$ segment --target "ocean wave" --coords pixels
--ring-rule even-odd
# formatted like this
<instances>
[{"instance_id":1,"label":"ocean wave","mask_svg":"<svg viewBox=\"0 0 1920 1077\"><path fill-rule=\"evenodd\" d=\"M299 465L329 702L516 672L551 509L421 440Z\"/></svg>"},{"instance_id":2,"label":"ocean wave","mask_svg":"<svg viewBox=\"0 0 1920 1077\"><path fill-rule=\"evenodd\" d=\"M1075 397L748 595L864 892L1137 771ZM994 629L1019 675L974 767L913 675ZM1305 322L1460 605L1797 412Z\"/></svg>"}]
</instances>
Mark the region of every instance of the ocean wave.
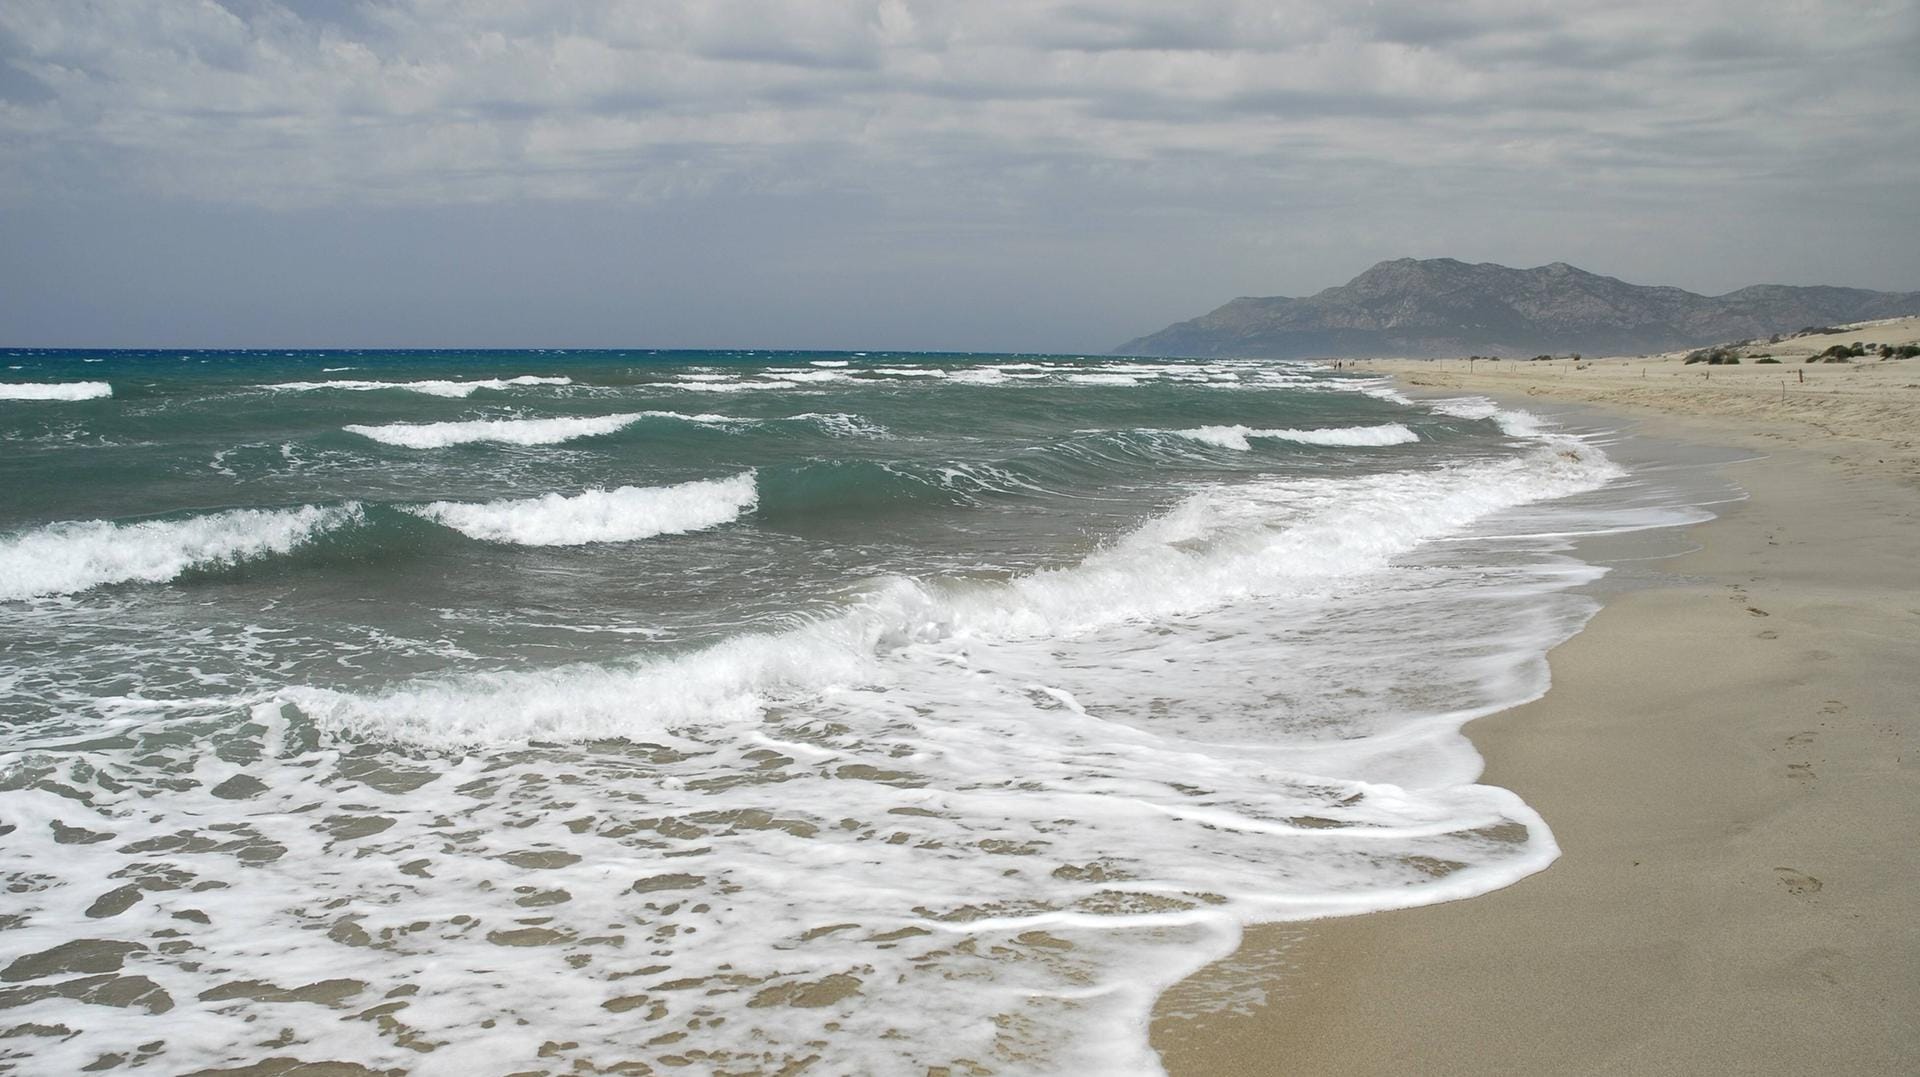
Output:
<instances>
[{"instance_id":1,"label":"ocean wave","mask_svg":"<svg viewBox=\"0 0 1920 1077\"><path fill-rule=\"evenodd\" d=\"M1023 375L1010 374L1004 370L989 366L954 370L949 377L956 383L976 385L1000 385Z\"/></svg>"},{"instance_id":2,"label":"ocean wave","mask_svg":"<svg viewBox=\"0 0 1920 1077\"><path fill-rule=\"evenodd\" d=\"M1540 437L1546 431L1546 425L1538 416L1523 410L1503 408L1490 399L1478 397L1463 397L1426 401L1427 406L1436 413L1472 421L1491 421L1510 437L1531 439Z\"/></svg>"},{"instance_id":3,"label":"ocean wave","mask_svg":"<svg viewBox=\"0 0 1920 1077\"><path fill-rule=\"evenodd\" d=\"M621 487L610 490L590 490L574 496L551 494L536 498L499 500L485 503L436 502L408 510L478 540L532 546L566 546L629 541L700 530L731 522L758 503L755 472L749 471L725 479L696 481L661 487Z\"/></svg>"},{"instance_id":4,"label":"ocean wave","mask_svg":"<svg viewBox=\"0 0 1920 1077\"><path fill-rule=\"evenodd\" d=\"M1596 449L1570 440L1543 445L1516 459L1344 479L1277 481L1224 486L1199 493L1076 565L1001 581L888 578L843 613L787 632L740 636L695 654L628 667L584 667L443 681L367 696L302 690L292 700L315 717L343 728L440 746L628 736L644 737L744 719L774 700L804 697L836 684L863 684L891 651L948 641L1069 637L1107 625L1187 615L1266 595L1378 570L1425 541L1460 530L1495 512L1598 488L1624 473Z\"/></svg>"},{"instance_id":5,"label":"ocean wave","mask_svg":"<svg viewBox=\"0 0 1920 1077\"><path fill-rule=\"evenodd\" d=\"M649 388L673 389L700 392L724 393L791 388L796 386L785 382L771 381L708 380L689 380L677 383L653 383ZM683 378L692 378L694 375L682 375Z\"/></svg>"},{"instance_id":6,"label":"ocean wave","mask_svg":"<svg viewBox=\"0 0 1920 1077\"><path fill-rule=\"evenodd\" d=\"M1274 439L1306 444L1328 446L1375 447L1409 444L1419 440L1418 435L1402 424L1391 423L1369 426L1310 429L1256 429L1244 425L1203 427L1172 431L1175 435L1230 449L1249 451L1251 447L1249 439Z\"/></svg>"},{"instance_id":7,"label":"ocean wave","mask_svg":"<svg viewBox=\"0 0 1920 1077\"><path fill-rule=\"evenodd\" d=\"M426 423L398 423L374 426L352 424L342 429L385 444L417 449L441 448L470 443L495 443L528 446L556 444L580 438L611 434L649 417L672 417L694 422L725 421L725 416L687 416L672 412L635 412L601 416L535 419L479 420Z\"/></svg>"},{"instance_id":8,"label":"ocean wave","mask_svg":"<svg viewBox=\"0 0 1920 1077\"><path fill-rule=\"evenodd\" d=\"M301 381L265 385L267 389L289 391L307 391L330 390L353 391L398 390L448 398L465 398L482 389L499 391L514 387L542 385L571 385L573 379L563 376L549 377L525 375L506 379L454 380L422 380L403 382L360 380Z\"/></svg>"},{"instance_id":9,"label":"ocean wave","mask_svg":"<svg viewBox=\"0 0 1920 1077\"><path fill-rule=\"evenodd\" d=\"M858 459L816 460L764 468L761 473L759 514L774 524L826 516L848 517L913 505L973 506L991 498L1040 490L1031 476L1010 465L976 462L942 464Z\"/></svg>"},{"instance_id":10,"label":"ocean wave","mask_svg":"<svg viewBox=\"0 0 1920 1077\"><path fill-rule=\"evenodd\" d=\"M829 435L836 437L881 440L891 440L894 436L886 427L858 415L847 413L810 413L791 415L788 420L810 422Z\"/></svg>"},{"instance_id":11,"label":"ocean wave","mask_svg":"<svg viewBox=\"0 0 1920 1077\"><path fill-rule=\"evenodd\" d=\"M429 449L476 443L496 443L528 446L556 444L571 440L614 433L645 420L667 420L738 432L785 423L806 424L832 437L883 440L894 437L886 428L857 414L812 412L765 418L732 416L721 414L653 410L592 417L453 421L433 423L398 423L375 426L347 425L344 430L387 444L416 449Z\"/></svg>"},{"instance_id":12,"label":"ocean wave","mask_svg":"<svg viewBox=\"0 0 1920 1077\"><path fill-rule=\"evenodd\" d=\"M0 383L0 400L45 401L75 401L111 397L112 389L110 383L98 381L59 383Z\"/></svg>"},{"instance_id":13,"label":"ocean wave","mask_svg":"<svg viewBox=\"0 0 1920 1077\"><path fill-rule=\"evenodd\" d=\"M103 520L61 523L0 538L0 601L79 592L102 585L127 582L167 582L194 568L225 566L290 551L333 529L360 522L364 512L357 502L336 506L306 506L283 510L240 509L177 520L160 520L121 524Z\"/></svg>"},{"instance_id":14,"label":"ocean wave","mask_svg":"<svg viewBox=\"0 0 1920 1077\"><path fill-rule=\"evenodd\" d=\"M769 369L762 373L763 378L782 382L799 383L817 383L849 380L849 375L838 370L826 369L807 370L801 369Z\"/></svg>"}]
</instances>

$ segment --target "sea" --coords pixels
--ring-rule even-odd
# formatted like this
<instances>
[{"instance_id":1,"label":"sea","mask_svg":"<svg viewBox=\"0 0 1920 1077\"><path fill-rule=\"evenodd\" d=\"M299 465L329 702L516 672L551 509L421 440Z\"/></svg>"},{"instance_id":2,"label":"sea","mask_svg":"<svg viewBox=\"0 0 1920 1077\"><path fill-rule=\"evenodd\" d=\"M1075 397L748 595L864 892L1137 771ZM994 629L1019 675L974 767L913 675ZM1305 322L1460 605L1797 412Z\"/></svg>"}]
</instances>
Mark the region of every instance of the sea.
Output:
<instances>
[{"instance_id":1,"label":"sea","mask_svg":"<svg viewBox=\"0 0 1920 1077\"><path fill-rule=\"evenodd\" d=\"M1486 784L1463 723L1541 695L1548 651L1591 617L1605 566L1580 555L1582 537L1670 528L1710 516L1702 491L1621 454L1622 434L1465 396L1411 399L1380 378L1310 362L799 351L49 351L0 350L0 1066L15 1072L279 1073L323 1062L328 1073L1157 1074L1148 1017L1162 991L1236 948L1243 927L1467 899L1544 869L1558 853L1549 825L1515 793Z\"/></svg>"}]
</instances>

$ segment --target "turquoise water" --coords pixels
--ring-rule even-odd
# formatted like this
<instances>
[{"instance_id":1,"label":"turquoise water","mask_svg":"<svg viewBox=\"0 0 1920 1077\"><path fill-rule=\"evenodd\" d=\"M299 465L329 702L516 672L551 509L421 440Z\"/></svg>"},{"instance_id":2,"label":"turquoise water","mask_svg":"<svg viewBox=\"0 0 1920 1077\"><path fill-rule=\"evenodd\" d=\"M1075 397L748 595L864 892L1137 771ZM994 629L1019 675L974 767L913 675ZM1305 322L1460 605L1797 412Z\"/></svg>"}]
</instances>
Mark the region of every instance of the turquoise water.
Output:
<instances>
[{"instance_id":1,"label":"turquoise water","mask_svg":"<svg viewBox=\"0 0 1920 1077\"><path fill-rule=\"evenodd\" d=\"M1479 893L1542 867L1556 852L1543 822L1511 793L1483 786L1459 723L1540 691L1543 653L1592 610L1571 588L1599 574L1567 556L1567 534L1693 519L1577 435L1477 399L1414 403L1378 383L1303 364L1027 356L758 352L15 352L0 355L0 808L12 905L0 933L0 1056L30 1071L68 1071L109 1056L159 1073L285 1057L452 1074L638 1064L713 1072L777 1072L811 1058L821 1072L1153 1072L1144 1019L1158 990L1231 945L1242 923L1393 907Z\"/></svg>"}]
</instances>

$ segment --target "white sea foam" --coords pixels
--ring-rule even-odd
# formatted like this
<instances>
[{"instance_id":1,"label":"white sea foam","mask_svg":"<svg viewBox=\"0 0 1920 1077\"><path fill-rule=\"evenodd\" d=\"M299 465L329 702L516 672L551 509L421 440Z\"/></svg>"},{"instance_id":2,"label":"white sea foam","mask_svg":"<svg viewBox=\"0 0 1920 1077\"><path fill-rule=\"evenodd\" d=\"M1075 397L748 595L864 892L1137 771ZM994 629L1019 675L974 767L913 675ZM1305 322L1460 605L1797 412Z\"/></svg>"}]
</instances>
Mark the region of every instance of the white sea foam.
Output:
<instances>
[{"instance_id":1,"label":"white sea foam","mask_svg":"<svg viewBox=\"0 0 1920 1077\"><path fill-rule=\"evenodd\" d=\"M1414 406L1414 401L1396 388L1390 379L1382 378L1356 379L1343 378L1334 380L1304 383L1311 386L1338 391L1352 391L1378 399L1406 406ZM1286 382L1283 384L1301 384L1296 382Z\"/></svg>"},{"instance_id":2,"label":"white sea foam","mask_svg":"<svg viewBox=\"0 0 1920 1077\"><path fill-rule=\"evenodd\" d=\"M1297 585L1376 570L1421 543L1513 506L1596 488L1621 472L1594 448L1555 443L1513 460L1349 479L1244 484L1195 495L1079 565L992 584L938 584L895 578L842 617L784 635L740 637L711 653L630 670L581 672L579 690L553 691L552 674L533 675L522 692L515 677L490 677L470 688L448 685L373 698L337 697L325 712L356 726L435 743L514 743L530 738L603 737L627 728L661 731L745 713L767 698L862 678L884 654L912 644L957 639L1025 639L1081 632L1117 623L1192 613ZM456 729L440 724L449 715L460 715Z\"/></svg>"},{"instance_id":3,"label":"white sea foam","mask_svg":"<svg viewBox=\"0 0 1920 1077\"><path fill-rule=\"evenodd\" d=\"M771 380L801 384L808 383L821 383L849 380L849 375L841 371L829 369L818 369L812 370L800 369L778 370L769 369L761 376Z\"/></svg>"},{"instance_id":4,"label":"white sea foam","mask_svg":"<svg viewBox=\"0 0 1920 1077\"><path fill-rule=\"evenodd\" d=\"M409 510L479 540L533 546L565 546L628 541L701 530L733 521L758 503L755 474L750 470L726 479L689 482L665 487L621 487L610 490L590 490L574 496L551 494L536 498L501 500L483 503L436 502Z\"/></svg>"},{"instance_id":5,"label":"white sea foam","mask_svg":"<svg viewBox=\"0 0 1920 1077\"><path fill-rule=\"evenodd\" d=\"M111 384L99 381L82 381L61 383L0 383L0 400L65 401L75 401L110 397L112 393Z\"/></svg>"},{"instance_id":6,"label":"white sea foam","mask_svg":"<svg viewBox=\"0 0 1920 1077\"><path fill-rule=\"evenodd\" d=\"M1016 374L1011 375L1004 370L988 366L982 367L962 368L951 372L950 377L954 382L978 385L998 385L1020 376Z\"/></svg>"},{"instance_id":7,"label":"white sea foam","mask_svg":"<svg viewBox=\"0 0 1920 1077\"><path fill-rule=\"evenodd\" d=\"M838 437L880 440L889 440L894 437L885 427L858 415L846 413L802 413L787 417L790 421L811 421L828 434Z\"/></svg>"},{"instance_id":8,"label":"white sea foam","mask_svg":"<svg viewBox=\"0 0 1920 1077\"><path fill-rule=\"evenodd\" d=\"M610 998L659 998L686 1048L724 1053L749 1035L780 1063L812 1051L834 1072L915 1072L971 1057L1004 1072L1156 1073L1142 1030L1157 991L1233 945L1243 922L1354 913L1470 896L1541 869L1558 851L1540 818L1509 792L1473 784L1479 761L1456 727L1470 716L1539 693L1544 650L1576 627L1590 605L1542 597L1594 573L1572 563L1491 557L1481 573L1395 565L1510 508L1595 488L1619 472L1599 453L1556 441L1516 458L1354 478L1259 482L1204 490L1077 565L1005 581L885 579L842 614L653 661L421 681L369 696L293 688L259 711L270 732L299 723L439 747L624 738L666 752L665 765L473 764L399 800L354 787L363 812L404 821L380 836L392 848L422 847L442 907L480 916L501 940L517 893L571 895L538 910L555 952L504 952L477 932L435 928L431 956L343 953L310 930L279 948L293 967L380 984L415 983L456 1012L562 1023L587 1059L618 1049L623 1025L589 1018ZM598 974L545 978L540 991L462 986L476 968L537 967L562 955L598 954L583 938L632 905L652 924L651 978L628 987L618 961ZM354 931L390 931L425 918L409 905L352 904ZM312 798L313 779L273 766L252 775L294 801ZM600 823L577 803L589 786L647 823ZM464 808L461 852L430 829L454 796ZM536 878L498 865L527 848L553 850ZM224 904L218 921L252 939L267 932ZM696 1009L661 984L704 984ZM480 1058L456 1042L450 1066ZM554 770L579 775L546 793ZM298 854L307 838L273 835ZM1219 668L1249 671L1223 684Z\"/></svg>"},{"instance_id":9,"label":"white sea foam","mask_svg":"<svg viewBox=\"0 0 1920 1077\"><path fill-rule=\"evenodd\" d=\"M1502 408L1491 400L1477 396L1426 401L1427 406L1435 412L1453 417L1477 421L1491 420L1505 433L1514 438L1534 438L1540 436L1546 428L1542 421L1532 413L1521 410Z\"/></svg>"},{"instance_id":10,"label":"white sea foam","mask_svg":"<svg viewBox=\"0 0 1920 1077\"><path fill-rule=\"evenodd\" d=\"M287 391L307 391L330 390L353 391L398 390L448 398L465 398L482 389L500 391L515 387L542 385L571 385L570 377L549 377L526 375L504 379L452 380L421 380L402 382L355 380L304 381L270 384L264 388Z\"/></svg>"},{"instance_id":11,"label":"white sea foam","mask_svg":"<svg viewBox=\"0 0 1920 1077\"><path fill-rule=\"evenodd\" d=\"M356 503L329 507L307 506L284 510L241 509L177 520L161 520L119 524L103 520L61 523L0 538L0 601L70 593L108 584L138 581L158 583L171 580L190 568L227 565L273 554L283 554L328 531L361 520L363 511Z\"/></svg>"},{"instance_id":12,"label":"white sea foam","mask_svg":"<svg viewBox=\"0 0 1920 1077\"><path fill-rule=\"evenodd\" d=\"M788 388L793 387L785 382L771 381L744 381L734 380L727 376L719 376L726 380L712 380L688 381L681 383L660 385L661 388L701 392L736 392Z\"/></svg>"},{"instance_id":13,"label":"white sea foam","mask_svg":"<svg viewBox=\"0 0 1920 1077\"><path fill-rule=\"evenodd\" d=\"M1246 451L1251 450L1250 439L1274 439L1306 444L1329 446L1375 447L1408 444L1419 440L1417 434L1403 424L1393 423L1369 426L1308 429L1256 429L1244 425L1203 427L1173 431L1177 435L1225 448Z\"/></svg>"},{"instance_id":14,"label":"white sea foam","mask_svg":"<svg viewBox=\"0 0 1920 1077\"><path fill-rule=\"evenodd\" d=\"M670 417L701 421L724 417L710 416L684 416L670 412L636 412L601 416L535 419L453 421L432 423L398 423L374 426L355 424L347 425L342 429L382 443L416 449L440 448L471 443L495 443L527 446L556 444L580 438L611 434L649 417Z\"/></svg>"},{"instance_id":15,"label":"white sea foam","mask_svg":"<svg viewBox=\"0 0 1920 1077\"><path fill-rule=\"evenodd\" d=\"M127 955L124 969L166 989L171 1006L101 1007L48 990L20 1019L73 1031L18 1041L37 1072L76 1072L109 1051L170 1071L255 1065L267 1054L454 1073L604 1068L621 1061L729 1072L923 1073L935 1067L1007 1074L1161 1072L1144 1032L1160 988L1236 946L1243 924L1361 912L1473 896L1543 868L1558 851L1541 818L1510 792L1476 783L1480 764L1459 723L1544 689L1544 651L1576 628L1593 604L1563 589L1597 575L1536 535L1579 531L1616 502L1587 494L1620 472L1586 444L1546 435L1497 459L1434 460L1382 475L1235 481L1200 490L1071 566L1014 577L881 578L833 612L695 649L532 671L443 675L363 690L267 689L201 725L127 729L70 759L13 753L0 807L19 827L0 847L0 874L56 878L13 895L10 953L42 952L78 936L169 942ZM97 910L110 878L161 881L112 891L133 904ZM112 837L57 845L55 823ZM293 1048L254 1046L280 1028L296 1030ZM467 754L422 753L413 747L494 746ZM336 1020L374 1006L382 1020Z\"/></svg>"}]
</instances>

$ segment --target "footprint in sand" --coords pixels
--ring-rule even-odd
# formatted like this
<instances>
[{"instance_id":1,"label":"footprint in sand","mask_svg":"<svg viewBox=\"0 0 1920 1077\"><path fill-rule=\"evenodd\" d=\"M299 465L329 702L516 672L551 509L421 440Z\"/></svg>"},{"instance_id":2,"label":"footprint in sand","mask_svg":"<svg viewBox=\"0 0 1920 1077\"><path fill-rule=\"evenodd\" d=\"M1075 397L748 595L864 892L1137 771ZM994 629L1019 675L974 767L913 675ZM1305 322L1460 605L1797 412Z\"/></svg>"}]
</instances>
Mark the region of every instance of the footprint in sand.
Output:
<instances>
[{"instance_id":1,"label":"footprint in sand","mask_svg":"<svg viewBox=\"0 0 1920 1077\"><path fill-rule=\"evenodd\" d=\"M1789 746L1801 746L1809 744L1815 739L1816 731L1806 730L1792 735L1786 738L1785 744Z\"/></svg>"},{"instance_id":2,"label":"footprint in sand","mask_svg":"<svg viewBox=\"0 0 1920 1077\"><path fill-rule=\"evenodd\" d=\"M1752 606L1746 606L1746 612L1753 616L1764 617L1771 616L1768 612Z\"/></svg>"},{"instance_id":3,"label":"footprint in sand","mask_svg":"<svg viewBox=\"0 0 1920 1077\"><path fill-rule=\"evenodd\" d=\"M1767 640L1777 639L1779 635L1777 631L1769 629L1770 630L1764 630L1756 634L1756 638Z\"/></svg>"},{"instance_id":4,"label":"footprint in sand","mask_svg":"<svg viewBox=\"0 0 1920 1077\"><path fill-rule=\"evenodd\" d=\"M1824 884L1817 878L1787 867L1776 867L1775 871L1790 894L1797 896L1804 896L1819 892Z\"/></svg>"},{"instance_id":5,"label":"footprint in sand","mask_svg":"<svg viewBox=\"0 0 1920 1077\"><path fill-rule=\"evenodd\" d=\"M1786 768L1788 777L1798 780L1809 781L1816 777L1812 765L1808 763L1789 763Z\"/></svg>"}]
</instances>

